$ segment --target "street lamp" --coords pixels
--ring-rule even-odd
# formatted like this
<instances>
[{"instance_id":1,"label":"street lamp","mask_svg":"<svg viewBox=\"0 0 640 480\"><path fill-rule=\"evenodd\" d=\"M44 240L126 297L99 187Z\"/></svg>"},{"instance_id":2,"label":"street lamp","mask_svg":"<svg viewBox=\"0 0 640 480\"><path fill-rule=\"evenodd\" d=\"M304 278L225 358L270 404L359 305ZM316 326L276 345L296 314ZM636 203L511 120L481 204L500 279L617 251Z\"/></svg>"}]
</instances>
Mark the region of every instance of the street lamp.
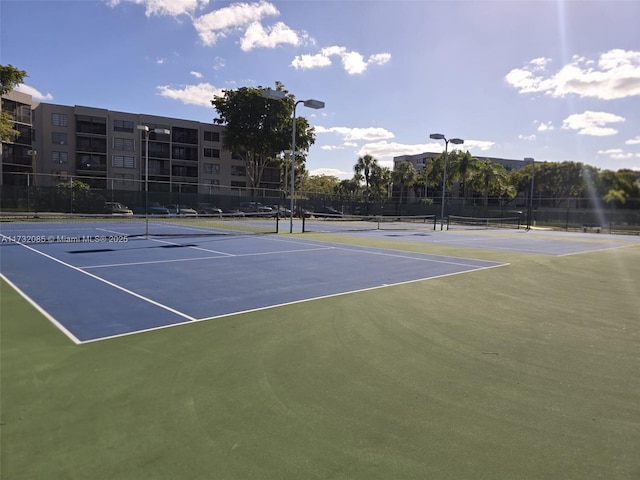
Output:
<instances>
[{"instance_id":1,"label":"street lamp","mask_svg":"<svg viewBox=\"0 0 640 480\"><path fill-rule=\"evenodd\" d=\"M146 145L145 152L145 218L146 227L145 234L148 238L148 194L149 190L148 186L149 160L149 138L151 130L149 126L145 125L137 125L137 129L143 131L145 136L145 141ZM160 128L156 128L152 131L157 134L164 134L169 135L170 133L169 129Z\"/></svg>"},{"instance_id":2,"label":"street lamp","mask_svg":"<svg viewBox=\"0 0 640 480\"><path fill-rule=\"evenodd\" d=\"M435 133L437 134L430 134L430 139L441 140L445 140L445 152L443 172L442 200L441 213L441 230L443 230L444 221L445 203L446 181L447 164L448 156L448 146L449 142L458 145L464 143L464 140L458 138L448 139L442 134Z\"/></svg>"},{"instance_id":3,"label":"street lamp","mask_svg":"<svg viewBox=\"0 0 640 480\"><path fill-rule=\"evenodd\" d=\"M528 215L527 220L527 230L530 230L533 225L532 222L533 203L534 197L534 184L535 166L535 162L533 158L528 157L523 159L525 162L530 160L532 168L531 178L530 193L530 198Z\"/></svg>"},{"instance_id":4,"label":"street lamp","mask_svg":"<svg viewBox=\"0 0 640 480\"><path fill-rule=\"evenodd\" d=\"M31 163L33 179L33 186L35 190L34 214L35 216L37 213L37 198L38 194L37 189L37 162L36 164L37 151L32 149L27 151L27 154L31 156ZM27 176L27 185L29 188L29 176Z\"/></svg>"},{"instance_id":5,"label":"street lamp","mask_svg":"<svg viewBox=\"0 0 640 480\"><path fill-rule=\"evenodd\" d=\"M300 100L294 103L293 107L292 128L291 170L290 187L290 233L293 233L294 200L294 196L295 190L294 186L295 174L296 138L296 109L298 104L303 103L305 107L316 109L321 109L325 107L325 103L321 101L312 99ZM262 90L262 96L265 98L275 100L284 100L287 98L285 92L274 90L268 88Z\"/></svg>"}]
</instances>

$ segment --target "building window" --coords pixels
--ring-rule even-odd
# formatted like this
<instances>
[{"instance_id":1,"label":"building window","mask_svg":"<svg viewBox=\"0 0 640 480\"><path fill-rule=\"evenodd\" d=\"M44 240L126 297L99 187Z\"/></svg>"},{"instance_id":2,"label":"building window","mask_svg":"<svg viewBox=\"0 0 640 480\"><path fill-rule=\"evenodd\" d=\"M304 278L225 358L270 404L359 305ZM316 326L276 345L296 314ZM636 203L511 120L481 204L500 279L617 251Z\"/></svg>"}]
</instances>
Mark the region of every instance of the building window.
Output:
<instances>
[{"instance_id":1,"label":"building window","mask_svg":"<svg viewBox=\"0 0 640 480\"><path fill-rule=\"evenodd\" d=\"M115 173L117 174L113 174L112 187L114 189L121 187L130 187L135 185L134 178L134 174L121 174Z\"/></svg>"},{"instance_id":2,"label":"building window","mask_svg":"<svg viewBox=\"0 0 640 480\"><path fill-rule=\"evenodd\" d=\"M219 174L220 172L220 165L218 164L205 163L203 166L203 173L208 174Z\"/></svg>"},{"instance_id":3,"label":"building window","mask_svg":"<svg viewBox=\"0 0 640 480\"><path fill-rule=\"evenodd\" d=\"M52 132L52 144L61 145L66 145L68 144L67 133L59 132Z\"/></svg>"},{"instance_id":4,"label":"building window","mask_svg":"<svg viewBox=\"0 0 640 480\"><path fill-rule=\"evenodd\" d=\"M234 176L246 176L246 167L244 166L231 165L231 175Z\"/></svg>"},{"instance_id":5,"label":"building window","mask_svg":"<svg viewBox=\"0 0 640 480\"><path fill-rule=\"evenodd\" d=\"M171 132L173 142L180 143L198 145L198 131L194 129L185 128L179 127L174 127Z\"/></svg>"},{"instance_id":6,"label":"building window","mask_svg":"<svg viewBox=\"0 0 640 480\"><path fill-rule=\"evenodd\" d=\"M113 159L112 165L113 167L122 168L135 168L135 161L134 157L128 156L114 156Z\"/></svg>"},{"instance_id":7,"label":"building window","mask_svg":"<svg viewBox=\"0 0 640 480\"><path fill-rule=\"evenodd\" d=\"M63 152L53 151L52 154L52 162L58 164L68 164L68 152Z\"/></svg>"},{"instance_id":8,"label":"building window","mask_svg":"<svg viewBox=\"0 0 640 480\"><path fill-rule=\"evenodd\" d=\"M134 126L133 121L120 120L114 119L113 124L113 130L119 132L126 132L133 133L134 129Z\"/></svg>"},{"instance_id":9,"label":"building window","mask_svg":"<svg viewBox=\"0 0 640 480\"><path fill-rule=\"evenodd\" d=\"M204 141L215 142L219 142L220 140L220 133L218 132L208 131L204 131Z\"/></svg>"},{"instance_id":10,"label":"building window","mask_svg":"<svg viewBox=\"0 0 640 480\"><path fill-rule=\"evenodd\" d=\"M51 125L56 126L60 126L64 127L68 126L68 119L66 114L54 113L52 113L51 118Z\"/></svg>"},{"instance_id":11,"label":"building window","mask_svg":"<svg viewBox=\"0 0 640 480\"><path fill-rule=\"evenodd\" d=\"M133 139L127 138L121 138L115 137L114 140L114 150L134 151L134 143Z\"/></svg>"},{"instance_id":12,"label":"building window","mask_svg":"<svg viewBox=\"0 0 640 480\"><path fill-rule=\"evenodd\" d=\"M106 118L102 117L95 117L80 115L76 115L76 132L97 135L106 135L107 133Z\"/></svg>"},{"instance_id":13,"label":"building window","mask_svg":"<svg viewBox=\"0 0 640 480\"><path fill-rule=\"evenodd\" d=\"M208 148L204 148L204 157L213 158L220 158L220 150L218 149Z\"/></svg>"},{"instance_id":14,"label":"building window","mask_svg":"<svg viewBox=\"0 0 640 480\"><path fill-rule=\"evenodd\" d=\"M218 189L220 184L220 181L217 179L209 179L204 181L204 184L209 186L211 188L209 189L214 188Z\"/></svg>"}]
</instances>

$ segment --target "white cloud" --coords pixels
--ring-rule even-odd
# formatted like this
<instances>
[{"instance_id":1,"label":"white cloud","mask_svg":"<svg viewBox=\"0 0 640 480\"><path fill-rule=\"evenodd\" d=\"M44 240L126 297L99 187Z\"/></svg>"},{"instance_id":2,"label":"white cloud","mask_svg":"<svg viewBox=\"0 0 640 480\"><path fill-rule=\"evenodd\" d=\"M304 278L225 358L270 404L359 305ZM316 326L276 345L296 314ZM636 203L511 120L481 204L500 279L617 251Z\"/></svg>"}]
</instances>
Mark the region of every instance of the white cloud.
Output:
<instances>
[{"instance_id":1,"label":"white cloud","mask_svg":"<svg viewBox=\"0 0 640 480\"><path fill-rule=\"evenodd\" d=\"M460 145L459 150L470 150L477 149L481 151L487 151L491 149L495 144L495 142L488 141L470 140L465 140L463 145Z\"/></svg>"},{"instance_id":2,"label":"white cloud","mask_svg":"<svg viewBox=\"0 0 640 480\"><path fill-rule=\"evenodd\" d=\"M577 130L579 135L602 136L607 136L619 133L613 128L605 126L612 123L625 122L624 118L617 115L605 112L584 111L586 112L579 114L572 114L563 121L562 129Z\"/></svg>"},{"instance_id":3,"label":"white cloud","mask_svg":"<svg viewBox=\"0 0 640 480\"><path fill-rule=\"evenodd\" d=\"M44 101L52 100L53 96L50 93L44 94L32 87L24 84L20 84L15 87L15 89L13 90L23 93L27 94L32 96L32 98L37 100Z\"/></svg>"},{"instance_id":4,"label":"white cloud","mask_svg":"<svg viewBox=\"0 0 640 480\"><path fill-rule=\"evenodd\" d=\"M639 135L634 138L626 141L625 140L625 144L630 145L636 145L640 144L640 135Z\"/></svg>"},{"instance_id":5,"label":"white cloud","mask_svg":"<svg viewBox=\"0 0 640 480\"><path fill-rule=\"evenodd\" d=\"M156 87L161 96L180 101L185 104L211 107L211 101L214 96L223 96L223 89L214 87L214 86L208 83L201 83L197 85L187 85L182 88L173 88L169 86L160 86Z\"/></svg>"},{"instance_id":6,"label":"white cloud","mask_svg":"<svg viewBox=\"0 0 640 480\"><path fill-rule=\"evenodd\" d=\"M157 58L156 60L156 64L161 65L165 63L166 59L164 58Z\"/></svg>"},{"instance_id":7,"label":"white cloud","mask_svg":"<svg viewBox=\"0 0 640 480\"><path fill-rule=\"evenodd\" d=\"M535 134L528 135L524 135L520 134L518 137L519 139L527 141L533 141L537 138Z\"/></svg>"},{"instance_id":8,"label":"white cloud","mask_svg":"<svg viewBox=\"0 0 640 480\"><path fill-rule=\"evenodd\" d=\"M378 127L359 128L345 127L333 127L327 128L320 126L315 126L315 133L336 133L342 136L346 143L347 142L358 140L378 140L394 138L394 134L386 129Z\"/></svg>"},{"instance_id":9,"label":"white cloud","mask_svg":"<svg viewBox=\"0 0 640 480\"><path fill-rule=\"evenodd\" d=\"M183 14L191 16L197 10L204 8L209 4L209 0L109 0L107 4L112 7L114 7L124 2L128 2L145 6L145 16L159 15L178 16Z\"/></svg>"},{"instance_id":10,"label":"white cloud","mask_svg":"<svg viewBox=\"0 0 640 480\"><path fill-rule=\"evenodd\" d=\"M554 130L554 127L551 121L547 122L548 123L540 122L540 123L537 128L538 131L541 132Z\"/></svg>"},{"instance_id":11,"label":"white cloud","mask_svg":"<svg viewBox=\"0 0 640 480\"><path fill-rule=\"evenodd\" d=\"M209 13L195 19L193 23L195 28L204 44L208 46L215 45L218 40L225 37L231 32L249 26L267 16L280 15L278 9L270 3L263 0L257 3L236 3Z\"/></svg>"},{"instance_id":12,"label":"white cloud","mask_svg":"<svg viewBox=\"0 0 640 480\"><path fill-rule=\"evenodd\" d=\"M380 141L381 142L370 143L363 145L358 152L359 156L369 154L377 158L382 157L392 157L404 155L410 155L422 153L426 151L440 151L442 146L437 144L403 144L394 142Z\"/></svg>"},{"instance_id":13,"label":"white cloud","mask_svg":"<svg viewBox=\"0 0 640 480\"><path fill-rule=\"evenodd\" d=\"M620 49L613 49L600 55L598 60L591 60L584 57L574 56L571 62L563 67L554 74L544 75L548 64L548 59L533 59L526 67L511 70L505 77L506 82L516 88L521 93L542 93L555 97L563 97L570 94L607 100L617 99L640 95L640 51L627 51Z\"/></svg>"},{"instance_id":14,"label":"white cloud","mask_svg":"<svg viewBox=\"0 0 640 480\"><path fill-rule=\"evenodd\" d=\"M309 69L329 66L332 65L331 57L335 56L339 57L346 72L351 75L364 73L370 65L382 65L390 61L392 55L388 53L380 53L371 55L366 61L363 55L355 51L347 51L346 47L340 46L331 46L323 48L319 53L313 55L305 54L297 56L292 60L291 65L296 69Z\"/></svg>"},{"instance_id":15,"label":"white cloud","mask_svg":"<svg viewBox=\"0 0 640 480\"><path fill-rule=\"evenodd\" d=\"M328 168L320 168L309 171L309 176L320 176L324 175L337 177L341 179L348 179L353 176L353 172L349 172L338 169Z\"/></svg>"},{"instance_id":16,"label":"white cloud","mask_svg":"<svg viewBox=\"0 0 640 480\"><path fill-rule=\"evenodd\" d=\"M274 48L281 44L287 44L297 46L301 44L308 36L305 32L299 33L293 30L281 21L270 27L265 28L258 22L253 22L247 28L241 40L240 44L243 51L249 51L255 48Z\"/></svg>"},{"instance_id":17,"label":"white cloud","mask_svg":"<svg viewBox=\"0 0 640 480\"><path fill-rule=\"evenodd\" d=\"M203 74L199 72L195 71L191 71L190 74L196 78L200 79L203 78Z\"/></svg>"},{"instance_id":18,"label":"white cloud","mask_svg":"<svg viewBox=\"0 0 640 480\"><path fill-rule=\"evenodd\" d=\"M224 58L220 57L215 57L213 67L214 70L220 70L226 66L226 61Z\"/></svg>"},{"instance_id":19,"label":"white cloud","mask_svg":"<svg viewBox=\"0 0 640 480\"><path fill-rule=\"evenodd\" d=\"M633 158L637 156L630 152L625 152L621 149L610 149L606 150L599 150L597 154L609 156L610 158L618 160L623 159L628 159Z\"/></svg>"}]
</instances>

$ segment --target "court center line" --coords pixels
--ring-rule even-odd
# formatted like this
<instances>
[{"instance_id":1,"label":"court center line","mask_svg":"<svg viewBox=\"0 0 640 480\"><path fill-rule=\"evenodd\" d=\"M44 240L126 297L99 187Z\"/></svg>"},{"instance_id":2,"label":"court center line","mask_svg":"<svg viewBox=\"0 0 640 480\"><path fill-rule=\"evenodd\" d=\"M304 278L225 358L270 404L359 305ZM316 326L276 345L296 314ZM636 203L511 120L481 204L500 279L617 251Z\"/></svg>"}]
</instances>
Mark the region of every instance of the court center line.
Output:
<instances>
[{"instance_id":1,"label":"court center line","mask_svg":"<svg viewBox=\"0 0 640 480\"><path fill-rule=\"evenodd\" d=\"M19 245L35 253L80 273L86 275L121 291L153 305L168 311L174 314L191 321L195 321L195 318L184 313L162 304L116 284L73 265L67 263L54 257L22 243L16 242Z\"/></svg>"}]
</instances>

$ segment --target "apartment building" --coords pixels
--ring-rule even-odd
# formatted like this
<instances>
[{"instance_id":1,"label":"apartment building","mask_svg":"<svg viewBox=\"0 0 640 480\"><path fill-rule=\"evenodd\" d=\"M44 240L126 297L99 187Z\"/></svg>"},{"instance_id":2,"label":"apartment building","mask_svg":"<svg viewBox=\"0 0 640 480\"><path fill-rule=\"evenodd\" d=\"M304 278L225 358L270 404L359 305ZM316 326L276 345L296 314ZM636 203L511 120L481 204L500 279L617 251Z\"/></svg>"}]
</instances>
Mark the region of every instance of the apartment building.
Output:
<instances>
[{"instance_id":1,"label":"apartment building","mask_svg":"<svg viewBox=\"0 0 640 480\"><path fill-rule=\"evenodd\" d=\"M144 190L146 181L145 174L148 170L149 191L197 193L208 193L221 186L244 190L248 185L245 163L239 156L223 148L222 141L225 130L223 126L175 118L114 111L90 106L71 106L34 102L30 95L14 91L2 97L3 110L9 112L15 120L15 128L21 132L12 142L2 144L1 182L7 185L24 185L29 183L29 175L36 171L39 186L51 186L71 178L80 178L92 188L112 190ZM276 190L279 186L279 174L276 168L265 171L261 188Z\"/></svg>"}]
</instances>

